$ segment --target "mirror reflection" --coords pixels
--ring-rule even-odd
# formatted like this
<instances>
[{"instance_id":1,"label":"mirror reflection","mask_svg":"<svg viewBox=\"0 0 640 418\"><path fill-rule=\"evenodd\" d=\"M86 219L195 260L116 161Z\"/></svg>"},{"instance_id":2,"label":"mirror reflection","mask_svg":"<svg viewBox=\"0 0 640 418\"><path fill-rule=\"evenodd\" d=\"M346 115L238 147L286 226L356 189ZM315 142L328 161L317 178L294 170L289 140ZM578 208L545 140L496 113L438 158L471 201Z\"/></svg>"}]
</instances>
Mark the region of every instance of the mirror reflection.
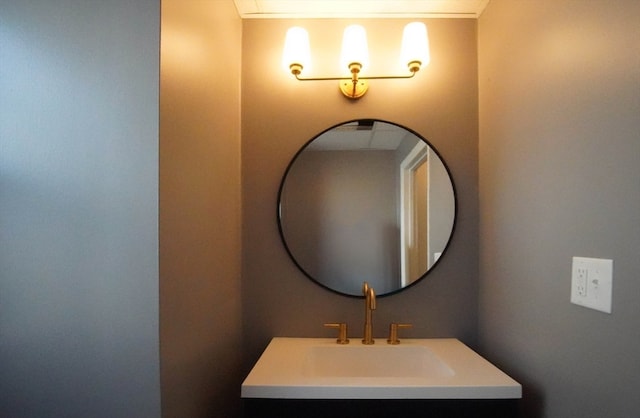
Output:
<instances>
[{"instance_id":1,"label":"mirror reflection","mask_svg":"<svg viewBox=\"0 0 640 418\"><path fill-rule=\"evenodd\" d=\"M357 120L330 128L309 141L296 155L287 168L280 187L278 202L278 224L283 242L294 263L310 278L325 287L344 295L361 296L362 281L368 281L379 295L391 294L409 286L427 274L445 251L454 228L456 208L454 188L448 169L434 148L413 131L395 124L379 120Z\"/></svg>"}]
</instances>

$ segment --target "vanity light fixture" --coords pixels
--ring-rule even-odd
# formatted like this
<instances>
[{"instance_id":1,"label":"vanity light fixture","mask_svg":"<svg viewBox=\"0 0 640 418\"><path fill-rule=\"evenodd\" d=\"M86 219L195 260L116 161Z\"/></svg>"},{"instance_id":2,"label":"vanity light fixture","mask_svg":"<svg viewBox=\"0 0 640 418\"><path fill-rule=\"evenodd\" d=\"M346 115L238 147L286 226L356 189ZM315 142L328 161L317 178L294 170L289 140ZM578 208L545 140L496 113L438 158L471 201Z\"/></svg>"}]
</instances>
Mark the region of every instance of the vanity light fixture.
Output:
<instances>
[{"instance_id":1,"label":"vanity light fixture","mask_svg":"<svg viewBox=\"0 0 640 418\"><path fill-rule=\"evenodd\" d=\"M343 68L347 67L351 75L351 79L344 77L319 77L307 78L301 77L302 71L309 68L311 59L308 31L300 27L293 27L289 29L286 36L283 57L283 66L300 81L314 81L339 80L340 89L344 95L351 99L357 99L363 96L368 88L367 80L376 79L395 79L412 78L421 67L428 65L430 59L427 29L424 23L414 22L404 27L401 52L401 61L407 65L409 74L401 75L360 76L361 71L369 66L369 58L366 34L364 27L357 25L348 26L344 31L340 64Z\"/></svg>"}]
</instances>

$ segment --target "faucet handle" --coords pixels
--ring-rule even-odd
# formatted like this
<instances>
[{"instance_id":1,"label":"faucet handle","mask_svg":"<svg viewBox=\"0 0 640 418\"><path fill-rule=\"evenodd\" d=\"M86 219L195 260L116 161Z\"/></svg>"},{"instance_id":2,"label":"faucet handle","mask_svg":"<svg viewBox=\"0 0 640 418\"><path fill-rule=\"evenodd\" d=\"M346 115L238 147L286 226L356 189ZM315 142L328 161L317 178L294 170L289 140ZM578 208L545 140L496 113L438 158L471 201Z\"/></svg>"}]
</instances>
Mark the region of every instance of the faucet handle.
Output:
<instances>
[{"instance_id":1,"label":"faucet handle","mask_svg":"<svg viewBox=\"0 0 640 418\"><path fill-rule=\"evenodd\" d=\"M339 331L339 335L336 341L339 344L343 344L341 345L347 344L349 343L349 339L347 337L347 324L345 323L326 323L325 322L324 327L338 329Z\"/></svg>"},{"instance_id":2,"label":"faucet handle","mask_svg":"<svg viewBox=\"0 0 640 418\"><path fill-rule=\"evenodd\" d=\"M387 343L392 345L396 345L400 343L400 341L398 338L398 329L401 328L408 328L412 327L412 324L400 323L391 323L389 329L389 338L387 339Z\"/></svg>"}]
</instances>

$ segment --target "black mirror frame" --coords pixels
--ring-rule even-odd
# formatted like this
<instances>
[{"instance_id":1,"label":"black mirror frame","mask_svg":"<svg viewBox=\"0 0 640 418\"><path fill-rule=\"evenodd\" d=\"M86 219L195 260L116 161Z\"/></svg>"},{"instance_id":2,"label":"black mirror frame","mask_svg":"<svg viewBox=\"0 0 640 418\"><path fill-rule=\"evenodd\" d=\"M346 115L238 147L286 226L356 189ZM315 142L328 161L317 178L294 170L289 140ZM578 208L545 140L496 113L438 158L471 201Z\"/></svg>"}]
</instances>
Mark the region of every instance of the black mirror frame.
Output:
<instances>
[{"instance_id":1,"label":"black mirror frame","mask_svg":"<svg viewBox=\"0 0 640 418\"><path fill-rule=\"evenodd\" d=\"M438 157L442 163L450 179L453 194L454 204L454 209L453 220L450 235L440 257L434 263L425 273L413 281L408 285L393 291L377 295L377 297L385 297L393 295L408 289L420 282L439 265L449 249L453 239L456 228L458 216L458 201L457 192L453 176L449 167L437 149L427 140L422 135L411 129L397 123L380 119L366 118L345 121L334 125L324 130L313 137L304 144L295 154L289 162L280 182L277 198L276 213L277 224L280 238L289 257L300 271L309 279L321 287L334 293L344 296L361 299L365 296L345 293L330 287L322 283L306 271L299 263L294 256L285 238L282 224L281 209L281 200L284 187L287 176L298 157L312 142L327 132L340 126L354 122L365 121L377 121L397 126L411 133L425 142Z\"/></svg>"}]
</instances>

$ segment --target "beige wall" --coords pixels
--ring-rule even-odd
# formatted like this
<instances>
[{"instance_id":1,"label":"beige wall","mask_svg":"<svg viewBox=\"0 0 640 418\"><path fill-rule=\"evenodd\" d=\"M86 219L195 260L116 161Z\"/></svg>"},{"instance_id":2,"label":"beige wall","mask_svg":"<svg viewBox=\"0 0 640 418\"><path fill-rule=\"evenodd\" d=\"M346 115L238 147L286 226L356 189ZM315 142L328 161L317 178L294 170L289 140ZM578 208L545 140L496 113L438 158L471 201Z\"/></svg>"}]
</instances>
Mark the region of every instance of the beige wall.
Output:
<instances>
[{"instance_id":1,"label":"beige wall","mask_svg":"<svg viewBox=\"0 0 640 418\"><path fill-rule=\"evenodd\" d=\"M281 20L243 20L242 124L243 276L243 314L246 354L244 368L246 373L272 336L306 336L333 335L322 328L322 322L347 320L354 338L362 334L362 300L337 295L320 287L306 278L288 257L279 237L276 220L276 206L278 186L289 161L304 143L329 126L356 118L378 118L392 121L416 130L436 147L450 166L458 190L460 210L457 227L446 259L423 281L407 291L379 300L374 320L375 335L385 336L390 321L413 322L412 337L456 336L473 345L476 341L477 287L477 114L476 20L428 20L433 62L412 80L373 80L367 95L355 103L341 96L336 82L298 82L283 70L280 63L281 50L286 30L294 23L303 24L310 32L316 74L336 74L340 43L345 22L334 20L285 21ZM372 64L371 71L401 71L400 65L394 66L405 20L362 20L368 30Z\"/></svg>"},{"instance_id":2,"label":"beige wall","mask_svg":"<svg viewBox=\"0 0 640 418\"><path fill-rule=\"evenodd\" d=\"M594 418L639 416L640 401L636 391L640 386L640 321L638 297L640 290L638 253L640 239L640 1L528 1L492 0L479 22L481 278L479 331L484 352L523 383L527 416L559 418L570 417ZM571 256L611 258L614 262L613 279L613 307L610 315L570 304Z\"/></svg>"},{"instance_id":3,"label":"beige wall","mask_svg":"<svg viewBox=\"0 0 640 418\"><path fill-rule=\"evenodd\" d=\"M232 2L164 0L162 4L160 159L160 285L162 412L164 417L190 417L233 416L238 413L240 376L239 363L241 346L240 293L240 57L241 23Z\"/></svg>"}]
</instances>

